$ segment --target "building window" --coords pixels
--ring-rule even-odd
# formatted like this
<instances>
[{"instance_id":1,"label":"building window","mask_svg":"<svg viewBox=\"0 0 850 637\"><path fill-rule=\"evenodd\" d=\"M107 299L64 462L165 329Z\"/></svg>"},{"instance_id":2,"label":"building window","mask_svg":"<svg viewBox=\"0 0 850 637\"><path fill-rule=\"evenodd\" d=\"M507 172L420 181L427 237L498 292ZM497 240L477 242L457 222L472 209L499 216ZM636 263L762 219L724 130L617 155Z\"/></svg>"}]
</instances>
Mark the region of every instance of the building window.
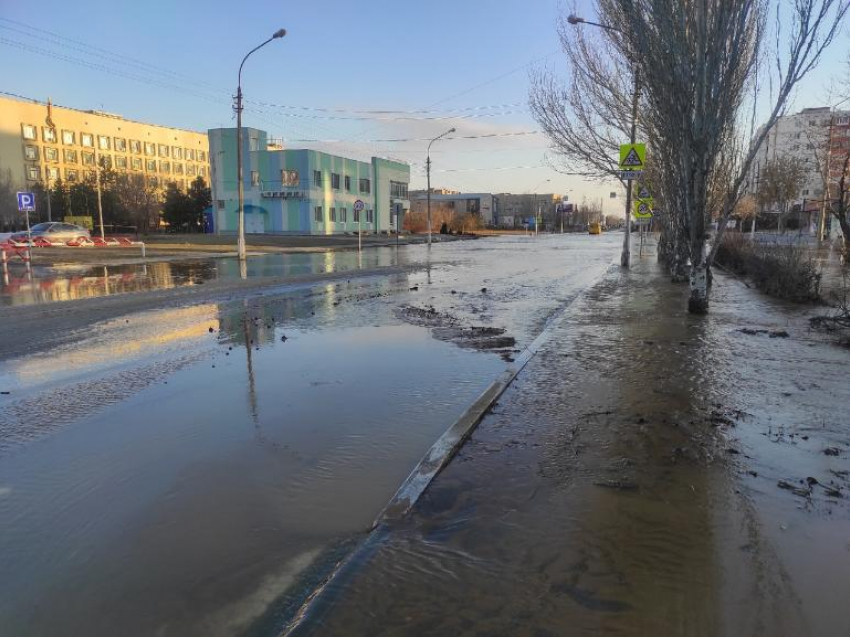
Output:
<instances>
[{"instance_id":1,"label":"building window","mask_svg":"<svg viewBox=\"0 0 850 637\"><path fill-rule=\"evenodd\" d=\"M74 182L78 181L78 170L69 168L65 172L66 176L66 180L70 182Z\"/></svg>"},{"instance_id":2,"label":"building window","mask_svg":"<svg viewBox=\"0 0 850 637\"><path fill-rule=\"evenodd\" d=\"M260 182L259 172L257 171L251 171L251 185L254 186L259 186Z\"/></svg>"},{"instance_id":3,"label":"building window","mask_svg":"<svg viewBox=\"0 0 850 637\"><path fill-rule=\"evenodd\" d=\"M130 152L136 154L141 154L141 142L137 140L130 140L129 144L130 148Z\"/></svg>"},{"instance_id":4,"label":"building window","mask_svg":"<svg viewBox=\"0 0 850 637\"><path fill-rule=\"evenodd\" d=\"M189 164L186 171L188 176L192 177L196 176L197 172L197 167L193 164Z\"/></svg>"},{"instance_id":5,"label":"building window","mask_svg":"<svg viewBox=\"0 0 850 637\"><path fill-rule=\"evenodd\" d=\"M64 149L63 154L64 161L67 163L77 163L77 151L72 149Z\"/></svg>"},{"instance_id":6,"label":"building window","mask_svg":"<svg viewBox=\"0 0 850 637\"><path fill-rule=\"evenodd\" d=\"M808 196L810 192L810 190L808 189L804 189L802 193L804 197L805 196Z\"/></svg>"},{"instance_id":7,"label":"building window","mask_svg":"<svg viewBox=\"0 0 850 637\"><path fill-rule=\"evenodd\" d=\"M359 212L356 208L354 209L353 210L353 222L355 223L359 223L360 221L360 210Z\"/></svg>"},{"instance_id":8,"label":"building window","mask_svg":"<svg viewBox=\"0 0 850 637\"><path fill-rule=\"evenodd\" d=\"M408 184L402 182L390 181L390 195L392 198L407 199L408 197Z\"/></svg>"},{"instance_id":9,"label":"building window","mask_svg":"<svg viewBox=\"0 0 850 637\"><path fill-rule=\"evenodd\" d=\"M366 214L366 220L369 224L373 223L374 219L373 210L371 209L367 209Z\"/></svg>"},{"instance_id":10,"label":"building window","mask_svg":"<svg viewBox=\"0 0 850 637\"><path fill-rule=\"evenodd\" d=\"M29 145L24 146L24 151L25 159L31 161L38 161L39 157L39 151L37 146Z\"/></svg>"},{"instance_id":11,"label":"building window","mask_svg":"<svg viewBox=\"0 0 850 637\"><path fill-rule=\"evenodd\" d=\"M185 159L189 161L195 161L195 153L194 149L190 149L189 148L185 149Z\"/></svg>"},{"instance_id":12,"label":"building window","mask_svg":"<svg viewBox=\"0 0 850 637\"><path fill-rule=\"evenodd\" d=\"M152 188L157 188L159 184L159 181L157 177L152 175L147 177L149 186L154 187Z\"/></svg>"},{"instance_id":13,"label":"building window","mask_svg":"<svg viewBox=\"0 0 850 637\"><path fill-rule=\"evenodd\" d=\"M149 159L145 161L145 165L146 171L151 172L156 172L157 168L157 164L156 160L152 159Z\"/></svg>"},{"instance_id":14,"label":"building window","mask_svg":"<svg viewBox=\"0 0 850 637\"><path fill-rule=\"evenodd\" d=\"M95 157L93 152L87 151L82 151L81 156L82 160L82 164L88 166L95 166Z\"/></svg>"},{"instance_id":15,"label":"building window","mask_svg":"<svg viewBox=\"0 0 850 637\"><path fill-rule=\"evenodd\" d=\"M100 166L105 169L110 169L113 167L112 158L110 155L100 155L99 160Z\"/></svg>"},{"instance_id":16,"label":"building window","mask_svg":"<svg viewBox=\"0 0 850 637\"><path fill-rule=\"evenodd\" d=\"M84 170L86 171L83 171L83 178L87 181L91 182L95 180L96 176L96 175L95 171L88 170Z\"/></svg>"},{"instance_id":17,"label":"building window","mask_svg":"<svg viewBox=\"0 0 850 637\"><path fill-rule=\"evenodd\" d=\"M126 170L127 166L127 158L124 156L115 156L115 164L116 168Z\"/></svg>"},{"instance_id":18,"label":"building window","mask_svg":"<svg viewBox=\"0 0 850 637\"><path fill-rule=\"evenodd\" d=\"M57 139L56 132L54 128L46 127L42 127L42 137L43 141L48 142L53 142L55 143Z\"/></svg>"},{"instance_id":19,"label":"building window","mask_svg":"<svg viewBox=\"0 0 850 637\"><path fill-rule=\"evenodd\" d=\"M314 209L314 218L317 224L318 223L322 223L323 221L322 206L316 206Z\"/></svg>"},{"instance_id":20,"label":"building window","mask_svg":"<svg viewBox=\"0 0 850 637\"><path fill-rule=\"evenodd\" d=\"M321 187L322 185L322 174L320 170L314 170L313 173L313 178L314 186L317 187Z\"/></svg>"},{"instance_id":21,"label":"building window","mask_svg":"<svg viewBox=\"0 0 850 637\"><path fill-rule=\"evenodd\" d=\"M58 162L59 160L59 153L57 148L51 147L44 147L44 155L45 161Z\"/></svg>"},{"instance_id":22,"label":"building window","mask_svg":"<svg viewBox=\"0 0 850 637\"><path fill-rule=\"evenodd\" d=\"M161 172L165 174L170 174L171 170L171 166L170 162L166 161L160 161L160 166L159 164L160 172Z\"/></svg>"},{"instance_id":23,"label":"building window","mask_svg":"<svg viewBox=\"0 0 850 637\"><path fill-rule=\"evenodd\" d=\"M330 208L329 217L331 222L336 222L336 210L335 206Z\"/></svg>"},{"instance_id":24,"label":"building window","mask_svg":"<svg viewBox=\"0 0 850 637\"><path fill-rule=\"evenodd\" d=\"M155 156L156 152L156 148L154 143L149 142L144 142L144 154L147 156Z\"/></svg>"},{"instance_id":25,"label":"building window","mask_svg":"<svg viewBox=\"0 0 850 637\"><path fill-rule=\"evenodd\" d=\"M223 210L225 207L225 200L220 200L217 200L217 205L218 209Z\"/></svg>"},{"instance_id":26,"label":"building window","mask_svg":"<svg viewBox=\"0 0 850 637\"><path fill-rule=\"evenodd\" d=\"M64 130L62 132L62 140L63 144L68 145L74 145L76 142L76 136L74 131Z\"/></svg>"},{"instance_id":27,"label":"building window","mask_svg":"<svg viewBox=\"0 0 850 637\"><path fill-rule=\"evenodd\" d=\"M142 170L142 159L139 157L132 157L131 160L131 166L132 170L138 170L138 171Z\"/></svg>"},{"instance_id":28,"label":"building window","mask_svg":"<svg viewBox=\"0 0 850 637\"><path fill-rule=\"evenodd\" d=\"M340 189L340 175L335 173L331 173L332 181L332 187L335 191Z\"/></svg>"},{"instance_id":29,"label":"building window","mask_svg":"<svg viewBox=\"0 0 850 637\"><path fill-rule=\"evenodd\" d=\"M175 163L173 167L174 169L174 173L177 175L183 175L184 173L184 165L181 163Z\"/></svg>"},{"instance_id":30,"label":"building window","mask_svg":"<svg viewBox=\"0 0 850 637\"><path fill-rule=\"evenodd\" d=\"M370 194L370 180L367 178L361 178L359 181L359 193Z\"/></svg>"},{"instance_id":31,"label":"building window","mask_svg":"<svg viewBox=\"0 0 850 637\"><path fill-rule=\"evenodd\" d=\"M343 223L347 223L347 208L343 207L344 208L340 208L339 215L339 221Z\"/></svg>"},{"instance_id":32,"label":"building window","mask_svg":"<svg viewBox=\"0 0 850 637\"><path fill-rule=\"evenodd\" d=\"M110 137L106 136L99 135L97 138L98 150L111 150L111 142Z\"/></svg>"},{"instance_id":33,"label":"building window","mask_svg":"<svg viewBox=\"0 0 850 637\"><path fill-rule=\"evenodd\" d=\"M159 157L165 157L165 158L169 157L170 153L170 149L168 145L163 144L159 144L158 147L158 153Z\"/></svg>"},{"instance_id":34,"label":"building window","mask_svg":"<svg viewBox=\"0 0 850 637\"><path fill-rule=\"evenodd\" d=\"M92 134L86 133L81 133L81 145L85 147L92 148L94 147L94 138Z\"/></svg>"},{"instance_id":35,"label":"building window","mask_svg":"<svg viewBox=\"0 0 850 637\"><path fill-rule=\"evenodd\" d=\"M30 180L37 181L41 179L40 167L36 166L27 166L27 179Z\"/></svg>"},{"instance_id":36,"label":"building window","mask_svg":"<svg viewBox=\"0 0 850 637\"><path fill-rule=\"evenodd\" d=\"M126 139L122 138L114 137L114 147L115 151L120 152L126 152Z\"/></svg>"},{"instance_id":37,"label":"building window","mask_svg":"<svg viewBox=\"0 0 850 637\"><path fill-rule=\"evenodd\" d=\"M299 174L297 170L281 170L281 182L282 186L287 187L297 187L299 184Z\"/></svg>"},{"instance_id":38,"label":"building window","mask_svg":"<svg viewBox=\"0 0 850 637\"><path fill-rule=\"evenodd\" d=\"M197 158L199 162L205 162L206 160L206 152L201 150L198 150L197 154Z\"/></svg>"},{"instance_id":39,"label":"building window","mask_svg":"<svg viewBox=\"0 0 850 637\"><path fill-rule=\"evenodd\" d=\"M183 149L180 147L172 147L172 159L181 160L182 160L183 156Z\"/></svg>"},{"instance_id":40,"label":"building window","mask_svg":"<svg viewBox=\"0 0 850 637\"><path fill-rule=\"evenodd\" d=\"M22 124L22 137L27 140L37 140L37 129L34 125Z\"/></svg>"},{"instance_id":41,"label":"building window","mask_svg":"<svg viewBox=\"0 0 850 637\"><path fill-rule=\"evenodd\" d=\"M46 170L46 175L49 181L54 181L58 180L60 176L60 172L58 167L47 167Z\"/></svg>"},{"instance_id":42,"label":"building window","mask_svg":"<svg viewBox=\"0 0 850 637\"><path fill-rule=\"evenodd\" d=\"M206 169L204 166L200 166L198 169L198 175L201 177L206 177Z\"/></svg>"},{"instance_id":43,"label":"building window","mask_svg":"<svg viewBox=\"0 0 850 637\"><path fill-rule=\"evenodd\" d=\"M836 125L842 126L850 124L850 116L840 116L842 117L838 117L836 121Z\"/></svg>"},{"instance_id":44,"label":"building window","mask_svg":"<svg viewBox=\"0 0 850 637\"><path fill-rule=\"evenodd\" d=\"M351 178L348 174L344 177L344 181L345 191L350 192L351 192Z\"/></svg>"}]
</instances>

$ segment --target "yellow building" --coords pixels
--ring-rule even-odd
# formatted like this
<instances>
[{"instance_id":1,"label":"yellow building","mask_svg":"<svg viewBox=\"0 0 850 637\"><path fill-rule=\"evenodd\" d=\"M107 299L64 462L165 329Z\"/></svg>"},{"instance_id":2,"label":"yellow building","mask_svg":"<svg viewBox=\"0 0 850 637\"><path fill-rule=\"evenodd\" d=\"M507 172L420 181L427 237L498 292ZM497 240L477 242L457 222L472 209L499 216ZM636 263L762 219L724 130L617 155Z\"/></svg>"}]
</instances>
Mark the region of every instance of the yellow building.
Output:
<instances>
[{"instance_id":1,"label":"yellow building","mask_svg":"<svg viewBox=\"0 0 850 637\"><path fill-rule=\"evenodd\" d=\"M184 188L199 175L209 182L209 147L207 134L128 120L118 115L92 110L87 111L57 106L39 101L0 95L0 171L10 169L13 183L24 189L40 183L46 186L59 178L66 182L81 181L93 176L97 162L102 160L117 171L144 174L149 183L159 188L172 181Z\"/></svg>"}]
</instances>

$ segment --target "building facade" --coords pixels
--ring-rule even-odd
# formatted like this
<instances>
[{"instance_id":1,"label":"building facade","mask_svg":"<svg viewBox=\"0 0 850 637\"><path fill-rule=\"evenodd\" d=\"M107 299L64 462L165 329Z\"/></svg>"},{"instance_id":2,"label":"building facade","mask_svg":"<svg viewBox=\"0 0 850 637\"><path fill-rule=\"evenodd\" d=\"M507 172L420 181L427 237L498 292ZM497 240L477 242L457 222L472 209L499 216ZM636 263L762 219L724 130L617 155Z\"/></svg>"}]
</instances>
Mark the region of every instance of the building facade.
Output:
<instances>
[{"instance_id":1,"label":"building facade","mask_svg":"<svg viewBox=\"0 0 850 637\"><path fill-rule=\"evenodd\" d=\"M482 224L489 227L494 225L494 220L497 210L495 196L489 193L459 193L455 192L449 193L432 192L431 197L432 210L437 206L443 207L453 211L456 215L471 214L478 216ZM427 191L419 191L411 197L410 207L411 212L425 213L427 209Z\"/></svg>"},{"instance_id":2,"label":"building facade","mask_svg":"<svg viewBox=\"0 0 850 637\"><path fill-rule=\"evenodd\" d=\"M557 205L562 201L562 196L550 193L524 194L500 193L497 197L498 214L497 223L500 227L511 228L527 225L534 227L535 219L539 216L542 221L550 220L555 218Z\"/></svg>"},{"instance_id":3,"label":"building facade","mask_svg":"<svg viewBox=\"0 0 850 637\"><path fill-rule=\"evenodd\" d=\"M0 170L9 170L16 186L25 189L37 183L49 186L59 179L72 183L94 177L97 163L101 162L117 171L144 175L148 183L160 188L173 181L184 189L199 175L209 182L209 148L207 134L134 121L116 115L94 110L79 110L26 99L0 96Z\"/></svg>"},{"instance_id":4,"label":"building facade","mask_svg":"<svg viewBox=\"0 0 850 637\"><path fill-rule=\"evenodd\" d=\"M843 159L850 150L850 111L834 111L830 107L806 108L795 114L780 117L767 134L756 155L749 174L749 188L752 193L757 193L762 169L768 162L791 157L802 163L805 175L802 185L790 204L790 209L798 211L802 229L815 232L830 197L835 198L834 185L843 167ZM765 209L761 213L777 213L781 211ZM825 221L830 226L828 214ZM756 136L763 132L762 126Z\"/></svg>"},{"instance_id":5,"label":"building facade","mask_svg":"<svg viewBox=\"0 0 850 637\"><path fill-rule=\"evenodd\" d=\"M410 170L407 164L374 157L368 163L307 149L282 149L269 142L266 131L243 127L243 183L246 233L305 234L334 234L358 231L371 232L394 232L397 227L397 216L409 207L408 194ZM238 231L237 131L234 127L209 130L215 232L229 233ZM353 208L357 199L364 202L364 210L360 216Z\"/></svg>"}]
</instances>

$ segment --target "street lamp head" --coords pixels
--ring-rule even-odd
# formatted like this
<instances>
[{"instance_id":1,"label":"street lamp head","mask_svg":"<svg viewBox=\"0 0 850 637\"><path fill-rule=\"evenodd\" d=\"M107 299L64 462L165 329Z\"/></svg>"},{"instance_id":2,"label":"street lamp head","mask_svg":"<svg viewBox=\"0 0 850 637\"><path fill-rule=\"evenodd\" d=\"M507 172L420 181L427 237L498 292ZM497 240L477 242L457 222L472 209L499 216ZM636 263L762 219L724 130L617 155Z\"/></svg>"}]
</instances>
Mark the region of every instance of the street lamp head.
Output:
<instances>
[{"instance_id":1,"label":"street lamp head","mask_svg":"<svg viewBox=\"0 0 850 637\"><path fill-rule=\"evenodd\" d=\"M568 23L572 25L576 25L577 24L585 22L584 18L579 17L574 14L570 14L567 18Z\"/></svg>"},{"instance_id":2,"label":"street lamp head","mask_svg":"<svg viewBox=\"0 0 850 637\"><path fill-rule=\"evenodd\" d=\"M281 28L273 34L272 38L274 39L278 39L284 37L286 34L286 29Z\"/></svg>"}]
</instances>

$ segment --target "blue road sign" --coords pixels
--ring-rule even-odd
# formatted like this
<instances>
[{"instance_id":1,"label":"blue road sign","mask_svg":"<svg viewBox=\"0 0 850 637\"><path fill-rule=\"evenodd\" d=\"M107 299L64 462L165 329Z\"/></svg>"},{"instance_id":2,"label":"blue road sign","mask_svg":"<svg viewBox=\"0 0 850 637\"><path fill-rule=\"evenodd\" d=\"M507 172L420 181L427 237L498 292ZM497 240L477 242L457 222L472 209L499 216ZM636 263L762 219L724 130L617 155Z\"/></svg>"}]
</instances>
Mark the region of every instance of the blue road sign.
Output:
<instances>
[{"instance_id":1,"label":"blue road sign","mask_svg":"<svg viewBox=\"0 0 850 637\"><path fill-rule=\"evenodd\" d=\"M354 210L358 212L362 211L365 207L365 205L363 201L359 199L355 201L354 206Z\"/></svg>"},{"instance_id":2,"label":"blue road sign","mask_svg":"<svg viewBox=\"0 0 850 637\"><path fill-rule=\"evenodd\" d=\"M33 192L17 192L18 208L20 212L31 212L35 211L35 197Z\"/></svg>"}]
</instances>

